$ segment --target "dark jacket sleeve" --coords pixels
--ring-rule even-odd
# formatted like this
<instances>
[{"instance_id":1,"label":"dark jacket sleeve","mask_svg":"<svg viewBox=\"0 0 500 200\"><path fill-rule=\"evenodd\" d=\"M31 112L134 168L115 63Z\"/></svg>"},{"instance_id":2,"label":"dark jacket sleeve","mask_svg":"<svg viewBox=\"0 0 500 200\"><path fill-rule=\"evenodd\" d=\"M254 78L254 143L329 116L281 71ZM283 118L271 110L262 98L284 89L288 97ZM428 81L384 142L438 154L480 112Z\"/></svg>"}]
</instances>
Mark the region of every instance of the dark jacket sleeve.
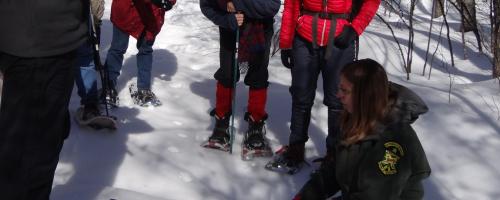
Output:
<instances>
[{"instance_id":1,"label":"dark jacket sleeve","mask_svg":"<svg viewBox=\"0 0 500 200\"><path fill-rule=\"evenodd\" d=\"M277 13L281 5L280 0L232 0L236 10L239 11L243 11L246 17L257 19L273 18Z\"/></svg>"},{"instance_id":2,"label":"dark jacket sleeve","mask_svg":"<svg viewBox=\"0 0 500 200\"><path fill-rule=\"evenodd\" d=\"M204 16L206 17L216 25L227 29L236 30L237 26L236 18L235 18L234 14L229 13L219 8L216 1L214 0L200 0L200 8Z\"/></svg>"},{"instance_id":3,"label":"dark jacket sleeve","mask_svg":"<svg viewBox=\"0 0 500 200\"><path fill-rule=\"evenodd\" d=\"M408 181L403 190L401 195L401 199L406 200L419 200L423 199L424 193L424 189L421 180L414 177Z\"/></svg>"},{"instance_id":4,"label":"dark jacket sleeve","mask_svg":"<svg viewBox=\"0 0 500 200\"><path fill-rule=\"evenodd\" d=\"M321 168L317 171L312 174L310 179L302 188L299 192L294 198L294 200L307 200L326 199L331 196L338 192L340 188L336 180L334 164L332 163L330 166Z\"/></svg>"},{"instance_id":5,"label":"dark jacket sleeve","mask_svg":"<svg viewBox=\"0 0 500 200\"><path fill-rule=\"evenodd\" d=\"M429 164L424 150L420 142L418 137L413 129L410 125L405 125L407 126L403 126L403 130L406 135L408 147L408 152L411 156L411 174L407 181L400 196L403 200L418 200L423 199L424 193L424 189L422 185L422 180L428 177L431 173L431 169Z\"/></svg>"}]
</instances>

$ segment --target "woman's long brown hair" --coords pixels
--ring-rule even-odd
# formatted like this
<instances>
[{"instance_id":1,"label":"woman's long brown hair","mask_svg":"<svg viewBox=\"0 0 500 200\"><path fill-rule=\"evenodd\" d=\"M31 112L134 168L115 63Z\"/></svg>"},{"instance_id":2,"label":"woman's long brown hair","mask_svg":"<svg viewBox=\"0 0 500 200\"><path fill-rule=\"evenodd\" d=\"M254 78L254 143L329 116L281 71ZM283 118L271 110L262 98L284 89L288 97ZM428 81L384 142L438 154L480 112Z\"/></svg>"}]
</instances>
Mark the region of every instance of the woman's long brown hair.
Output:
<instances>
[{"instance_id":1,"label":"woman's long brown hair","mask_svg":"<svg viewBox=\"0 0 500 200\"><path fill-rule=\"evenodd\" d=\"M376 61L369 59L361 59L353 62L347 65L342 69L341 74L344 78L352 84L352 110L349 114L345 109L343 112L341 118L340 126L344 135L343 143L348 144L353 144L372 134L377 122L384 119L388 109L388 105L389 85L387 75L383 67Z\"/></svg>"}]
</instances>

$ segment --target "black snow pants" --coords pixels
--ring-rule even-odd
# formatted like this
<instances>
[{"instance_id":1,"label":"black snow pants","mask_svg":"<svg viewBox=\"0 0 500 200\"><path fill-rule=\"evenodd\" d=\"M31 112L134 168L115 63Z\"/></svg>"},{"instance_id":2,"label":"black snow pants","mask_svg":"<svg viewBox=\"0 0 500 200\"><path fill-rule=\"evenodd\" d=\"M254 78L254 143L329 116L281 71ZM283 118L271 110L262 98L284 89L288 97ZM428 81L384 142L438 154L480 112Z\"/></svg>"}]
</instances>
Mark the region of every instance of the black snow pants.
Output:
<instances>
[{"instance_id":1,"label":"black snow pants","mask_svg":"<svg viewBox=\"0 0 500 200\"><path fill-rule=\"evenodd\" d=\"M0 68L4 75L4 81L0 111L0 199L11 200L48 200L50 195L54 175L64 139L68 136L70 129L68 106L73 86L76 67L76 54L72 52L57 56L38 58L23 58L10 55L0 52Z\"/></svg>"}]
</instances>

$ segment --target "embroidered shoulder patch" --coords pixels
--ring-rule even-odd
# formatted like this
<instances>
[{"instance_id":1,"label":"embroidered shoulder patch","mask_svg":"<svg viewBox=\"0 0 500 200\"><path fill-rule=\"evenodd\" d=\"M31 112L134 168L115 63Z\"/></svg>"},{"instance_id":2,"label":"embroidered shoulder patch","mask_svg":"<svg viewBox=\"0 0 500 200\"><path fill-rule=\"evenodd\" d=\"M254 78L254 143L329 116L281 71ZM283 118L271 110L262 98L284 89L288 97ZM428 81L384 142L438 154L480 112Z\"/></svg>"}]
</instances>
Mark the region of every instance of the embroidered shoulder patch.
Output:
<instances>
[{"instance_id":1,"label":"embroidered shoulder patch","mask_svg":"<svg viewBox=\"0 0 500 200\"><path fill-rule=\"evenodd\" d=\"M404 153L402 148L398 143L394 142L388 142L384 144L385 150L384 156L383 160L382 160L378 162L378 166L381 171L384 175L389 175L396 174L397 172L396 165L399 159L404 156Z\"/></svg>"}]
</instances>

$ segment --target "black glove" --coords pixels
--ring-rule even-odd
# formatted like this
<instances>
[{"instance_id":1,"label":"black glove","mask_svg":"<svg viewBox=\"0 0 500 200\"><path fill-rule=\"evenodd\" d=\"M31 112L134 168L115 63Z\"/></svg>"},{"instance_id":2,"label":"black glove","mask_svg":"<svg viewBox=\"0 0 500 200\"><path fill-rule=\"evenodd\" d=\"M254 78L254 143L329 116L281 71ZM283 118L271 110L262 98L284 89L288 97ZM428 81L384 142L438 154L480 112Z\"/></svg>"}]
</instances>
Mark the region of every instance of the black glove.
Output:
<instances>
[{"instance_id":1,"label":"black glove","mask_svg":"<svg viewBox=\"0 0 500 200\"><path fill-rule=\"evenodd\" d=\"M356 39L357 35L356 31L350 26L346 26L348 25L344 26L343 30L340 35L335 38L335 45L337 48L344 49L350 46L353 42Z\"/></svg>"},{"instance_id":2,"label":"black glove","mask_svg":"<svg viewBox=\"0 0 500 200\"><path fill-rule=\"evenodd\" d=\"M170 10L176 2L176 0L151 0L152 3L161 8L165 10L166 11Z\"/></svg>"},{"instance_id":3,"label":"black glove","mask_svg":"<svg viewBox=\"0 0 500 200\"><path fill-rule=\"evenodd\" d=\"M293 61L293 57L292 50L290 49L282 49L281 52L281 60L283 65L287 68L292 68L294 64Z\"/></svg>"}]
</instances>

